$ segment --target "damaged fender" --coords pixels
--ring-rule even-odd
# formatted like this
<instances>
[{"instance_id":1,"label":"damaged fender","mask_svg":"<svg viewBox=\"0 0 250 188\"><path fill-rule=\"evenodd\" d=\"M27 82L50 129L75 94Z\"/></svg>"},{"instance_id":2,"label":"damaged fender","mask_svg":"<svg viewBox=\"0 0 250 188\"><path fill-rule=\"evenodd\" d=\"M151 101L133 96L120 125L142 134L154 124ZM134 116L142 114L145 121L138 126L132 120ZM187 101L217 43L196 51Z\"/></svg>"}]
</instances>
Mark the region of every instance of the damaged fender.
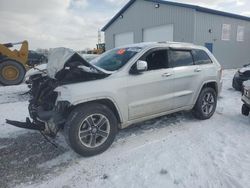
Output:
<instances>
[{"instance_id":1,"label":"damaged fender","mask_svg":"<svg viewBox=\"0 0 250 188\"><path fill-rule=\"evenodd\" d=\"M36 74L32 74L28 79L27 83L30 90L29 110L30 118L26 118L26 122L21 122L10 120L6 120L7 123L15 126L21 128L40 131L51 137L55 137L59 130L63 127L68 115L69 110L71 103L67 100L70 96L61 97L62 93L64 95L69 94L64 87L64 85L103 79L111 75L111 73L93 65L85 60L82 56L72 50L65 48L57 48L50 51L49 60L47 67L47 74L39 72Z\"/></svg>"}]
</instances>

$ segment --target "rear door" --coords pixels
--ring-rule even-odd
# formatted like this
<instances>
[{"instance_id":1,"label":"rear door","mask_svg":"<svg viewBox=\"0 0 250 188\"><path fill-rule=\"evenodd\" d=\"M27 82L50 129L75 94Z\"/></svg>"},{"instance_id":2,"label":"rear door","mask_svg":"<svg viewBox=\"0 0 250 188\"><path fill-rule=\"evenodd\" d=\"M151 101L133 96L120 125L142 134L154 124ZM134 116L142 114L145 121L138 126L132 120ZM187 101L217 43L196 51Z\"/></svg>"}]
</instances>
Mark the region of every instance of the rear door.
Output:
<instances>
[{"instance_id":1,"label":"rear door","mask_svg":"<svg viewBox=\"0 0 250 188\"><path fill-rule=\"evenodd\" d=\"M163 113L172 109L173 105L173 96L174 98L173 89L173 79L174 81L173 69L169 67L168 62L168 54L167 49L153 49L148 52L141 57L140 60L147 61L148 65L148 70L138 75L129 75L128 79L127 96L128 105L129 113L129 120L133 120L157 114Z\"/></svg>"},{"instance_id":2,"label":"rear door","mask_svg":"<svg viewBox=\"0 0 250 188\"><path fill-rule=\"evenodd\" d=\"M173 105L174 109L176 109L192 105L194 100L193 100L196 92L199 87L200 80L202 76L202 71L199 65L195 65L191 50L173 49L169 51L169 60L173 69L174 75L174 89L173 87L174 94L174 98Z\"/></svg>"},{"instance_id":3,"label":"rear door","mask_svg":"<svg viewBox=\"0 0 250 188\"><path fill-rule=\"evenodd\" d=\"M208 55L204 50L198 49L194 49L196 50L192 50L192 54L194 59L195 64L198 66L199 66L200 72L201 70L202 77L200 77L199 82L200 80L200 85L207 81L208 80L216 80L215 77L217 77L218 69L214 64Z\"/></svg>"}]
</instances>

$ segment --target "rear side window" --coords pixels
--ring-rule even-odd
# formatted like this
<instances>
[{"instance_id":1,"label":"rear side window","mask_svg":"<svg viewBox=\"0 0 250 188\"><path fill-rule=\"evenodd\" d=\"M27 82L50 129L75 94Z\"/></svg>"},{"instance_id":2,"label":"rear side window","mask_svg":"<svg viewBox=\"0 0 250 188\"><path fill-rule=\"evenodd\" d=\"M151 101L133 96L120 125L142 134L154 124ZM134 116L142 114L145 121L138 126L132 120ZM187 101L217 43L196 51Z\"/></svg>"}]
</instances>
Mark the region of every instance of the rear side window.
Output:
<instances>
[{"instance_id":1,"label":"rear side window","mask_svg":"<svg viewBox=\"0 0 250 188\"><path fill-rule=\"evenodd\" d=\"M192 55L190 51L173 50L171 50L172 51L169 51L170 62L171 61L173 67L177 67L188 66L194 65L193 59Z\"/></svg>"},{"instance_id":2,"label":"rear side window","mask_svg":"<svg viewBox=\"0 0 250 188\"><path fill-rule=\"evenodd\" d=\"M210 58L205 51L201 50L193 50L192 52L194 60L196 65L211 64L212 62Z\"/></svg>"}]
</instances>

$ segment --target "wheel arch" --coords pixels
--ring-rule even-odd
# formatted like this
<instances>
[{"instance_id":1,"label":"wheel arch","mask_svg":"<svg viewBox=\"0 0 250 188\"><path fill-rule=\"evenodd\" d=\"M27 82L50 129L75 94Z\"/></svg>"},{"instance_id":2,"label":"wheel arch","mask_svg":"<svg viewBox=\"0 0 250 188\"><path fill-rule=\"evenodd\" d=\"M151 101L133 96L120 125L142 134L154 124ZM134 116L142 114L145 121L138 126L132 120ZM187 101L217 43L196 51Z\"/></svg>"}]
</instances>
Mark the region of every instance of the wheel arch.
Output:
<instances>
[{"instance_id":1,"label":"wheel arch","mask_svg":"<svg viewBox=\"0 0 250 188\"><path fill-rule=\"evenodd\" d=\"M201 93L201 90L208 87L213 88L216 92L217 95L219 91L218 85L216 81L212 81L204 83L200 91Z\"/></svg>"},{"instance_id":2,"label":"wheel arch","mask_svg":"<svg viewBox=\"0 0 250 188\"><path fill-rule=\"evenodd\" d=\"M195 104L198 99L198 98L200 94L203 89L208 87L213 88L216 92L217 96L219 92L219 88L217 82L218 81L212 80L209 81L207 81L203 83L199 89L199 91L196 95L195 97L194 104Z\"/></svg>"},{"instance_id":3,"label":"wheel arch","mask_svg":"<svg viewBox=\"0 0 250 188\"><path fill-rule=\"evenodd\" d=\"M96 103L98 104L102 104L108 107L114 114L116 116L119 123L120 125L123 121L123 119L120 111L117 104L112 99L108 98L104 97L106 98L90 99L89 100L82 102L80 102L71 106L69 110L70 112L74 109L80 106Z\"/></svg>"}]
</instances>

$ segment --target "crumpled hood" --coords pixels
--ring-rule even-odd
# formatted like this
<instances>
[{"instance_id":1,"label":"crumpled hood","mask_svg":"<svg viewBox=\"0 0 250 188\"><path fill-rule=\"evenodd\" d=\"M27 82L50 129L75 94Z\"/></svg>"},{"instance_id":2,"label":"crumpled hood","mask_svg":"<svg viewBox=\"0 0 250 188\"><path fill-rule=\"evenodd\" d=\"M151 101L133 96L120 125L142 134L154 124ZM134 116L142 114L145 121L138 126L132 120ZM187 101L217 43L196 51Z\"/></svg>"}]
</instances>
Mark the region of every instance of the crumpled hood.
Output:
<instances>
[{"instance_id":1,"label":"crumpled hood","mask_svg":"<svg viewBox=\"0 0 250 188\"><path fill-rule=\"evenodd\" d=\"M26 72L25 79L26 80L30 78L31 76L39 74L43 74L46 75L47 73L47 64L40 64L42 65L38 65L33 68L32 68Z\"/></svg>"},{"instance_id":2,"label":"crumpled hood","mask_svg":"<svg viewBox=\"0 0 250 188\"><path fill-rule=\"evenodd\" d=\"M49 55L47 67L47 72L49 77L55 79L57 73L65 68L65 64L66 64L71 61L76 61L81 63L81 64L90 69L87 71L97 72L101 73L108 74L108 73L100 68L93 65L87 62L81 55L74 51L70 49L66 48L56 48L51 50Z\"/></svg>"}]
</instances>

